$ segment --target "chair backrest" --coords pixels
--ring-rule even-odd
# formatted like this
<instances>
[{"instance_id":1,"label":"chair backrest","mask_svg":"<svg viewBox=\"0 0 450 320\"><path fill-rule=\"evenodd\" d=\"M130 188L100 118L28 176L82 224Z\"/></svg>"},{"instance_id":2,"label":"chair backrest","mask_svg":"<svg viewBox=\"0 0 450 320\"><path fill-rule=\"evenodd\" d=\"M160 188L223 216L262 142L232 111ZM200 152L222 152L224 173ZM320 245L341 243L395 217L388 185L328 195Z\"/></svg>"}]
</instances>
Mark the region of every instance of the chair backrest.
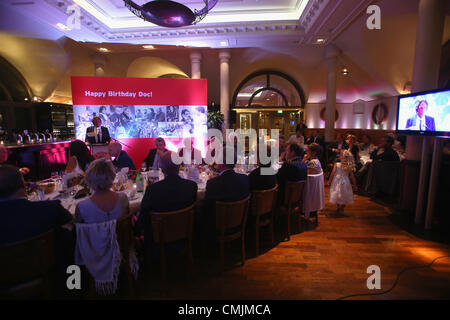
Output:
<instances>
[{"instance_id":1,"label":"chair backrest","mask_svg":"<svg viewBox=\"0 0 450 320\"><path fill-rule=\"evenodd\" d=\"M216 228L220 230L224 230L236 227L245 225L249 204L250 195L244 199L233 202L228 202L216 201Z\"/></svg>"},{"instance_id":2,"label":"chair backrest","mask_svg":"<svg viewBox=\"0 0 450 320\"><path fill-rule=\"evenodd\" d=\"M129 250L133 247L133 228L132 224L133 214L130 213L126 216L122 217L117 220L116 227L117 240L120 248L121 253L124 259L124 261L128 261Z\"/></svg>"},{"instance_id":3,"label":"chair backrest","mask_svg":"<svg viewBox=\"0 0 450 320\"><path fill-rule=\"evenodd\" d=\"M253 215L258 216L265 214L273 210L276 200L278 188L278 184L274 188L266 190L256 190L252 191L251 203L252 205L252 211L251 211Z\"/></svg>"},{"instance_id":4,"label":"chair backrest","mask_svg":"<svg viewBox=\"0 0 450 320\"><path fill-rule=\"evenodd\" d=\"M189 238L192 234L194 215L194 210L195 204L193 204L188 207L176 211L164 212L150 212L154 241L157 243L167 243Z\"/></svg>"},{"instance_id":5,"label":"chair backrest","mask_svg":"<svg viewBox=\"0 0 450 320\"><path fill-rule=\"evenodd\" d=\"M296 203L302 201L304 188L305 188L306 180L301 180L299 181L288 181L286 184L285 195L284 204L286 205Z\"/></svg>"},{"instance_id":6,"label":"chair backrest","mask_svg":"<svg viewBox=\"0 0 450 320\"><path fill-rule=\"evenodd\" d=\"M0 284L14 284L43 276L55 265L54 234L54 230L50 230L42 234L30 239L0 247Z\"/></svg>"}]
</instances>

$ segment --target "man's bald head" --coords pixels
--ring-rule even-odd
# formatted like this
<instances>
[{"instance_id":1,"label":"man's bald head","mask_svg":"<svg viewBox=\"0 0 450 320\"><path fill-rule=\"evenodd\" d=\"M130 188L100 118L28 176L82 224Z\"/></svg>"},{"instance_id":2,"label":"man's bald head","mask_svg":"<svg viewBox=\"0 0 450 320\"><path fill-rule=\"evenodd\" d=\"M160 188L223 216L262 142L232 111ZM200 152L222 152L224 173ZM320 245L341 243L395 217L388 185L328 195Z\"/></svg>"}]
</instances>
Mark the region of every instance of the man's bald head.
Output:
<instances>
[{"instance_id":1,"label":"man's bald head","mask_svg":"<svg viewBox=\"0 0 450 320\"><path fill-rule=\"evenodd\" d=\"M164 153L162 157L160 159L160 165L161 169L166 176L169 175L178 175L179 173L179 168L180 166L172 162L172 152L169 151Z\"/></svg>"},{"instance_id":2,"label":"man's bald head","mask_svg":"<svg viewBox=\"0 0 450 320\"><path fill-rule=\"evenodd\" d=\"M111 142L108 146L108 151L111 156L116 157L119 155L122 150L122 145L120 143L116 142Z\"/></svg>"}]
</instances>

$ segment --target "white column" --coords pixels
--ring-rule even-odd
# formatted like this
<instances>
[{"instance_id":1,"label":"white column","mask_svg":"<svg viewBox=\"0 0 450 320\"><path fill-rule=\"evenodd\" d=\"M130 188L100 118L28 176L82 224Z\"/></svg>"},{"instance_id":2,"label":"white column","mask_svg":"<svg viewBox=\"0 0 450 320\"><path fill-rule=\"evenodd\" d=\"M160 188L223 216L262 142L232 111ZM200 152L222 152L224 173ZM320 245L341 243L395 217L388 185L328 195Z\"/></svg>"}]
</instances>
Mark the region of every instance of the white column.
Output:
<instances>
[{"instance_id":1,"label":"white column","mask_svg":"<svg viewBox=\"0 0 450 320\"><path fill-rule=\"evenodd\" d=\"M327 70L327 96L326 100L325 123L325 141L328 142L334 141L335 137L335 122L336 100L337 73L337 59L340 52L338 48L331 44L326 48Z\"/></svg>"},{"instance_id":2,"label":"white column","mask_svg":"<svg viewBox=\"0 0 450 320\"><path fill-rule=\"evenodd\" d=\"M95 76L100 77L104 76L104 72L106 61L106 59L104 55L99 53L97 53L93 55L93 60L95 68Z\"/></svg>"},{"instance_id":3,"label":"white column","mask_svg":"<svg viewBox=\"0 0 450 320\"><path fill-rule=\"evenodd\" d=\"M192 52L191 54L190 52L191 68L191 78L194 79L200 79L201 77L201 60L202 56L200 52Z\"/></svg>"},{"instance_id":4,"label":"white column","mask_svg":"<svg viewBox=\"0 0 450 320\"><path fill-rule=\"evenodd\" d=\"M221 112L224 116L225 128L230 128L229 117L229 63L231 55L229 50L222 50L219 52L220 68L220 106Z\"/></svg>"},{"instance_id":5,"label":"white column","mask_svg":"<svg viewBox=\"0 0 450 320\"><path fill-rule=\"evenodd\" d=\"M418 92L437 88L438 84L441 53L445 14L446 0L420 0L418 16L418 24L417 28L412 88L412 92ZM416 207L415 223L420 225L425 205L425 194L430 174L429 169L432 142L433 138L427 137L423 139L422 148L420 148L420 137L407 137L406 153L407 159L413 160L417 160L421 159L421 164ZM429 190L433 189L433 182L430 182ZM433 204L428 203L428 208L434 208ZM428 225L431 222L427 221Z\"/></svg>"}]
</instances>

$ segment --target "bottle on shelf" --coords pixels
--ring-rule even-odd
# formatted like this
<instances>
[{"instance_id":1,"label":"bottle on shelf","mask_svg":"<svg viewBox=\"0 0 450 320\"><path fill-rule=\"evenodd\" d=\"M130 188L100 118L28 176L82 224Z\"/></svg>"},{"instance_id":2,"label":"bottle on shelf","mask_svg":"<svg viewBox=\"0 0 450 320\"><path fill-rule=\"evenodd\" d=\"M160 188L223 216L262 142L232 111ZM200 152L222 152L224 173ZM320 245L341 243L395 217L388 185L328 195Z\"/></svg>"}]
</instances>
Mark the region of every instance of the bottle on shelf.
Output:
<instances>
[{"instance_id":1,"label":"bottle on shelf","mask_svg":"<svg viewBox=\"0 0 450 320\"><path fill-rule=\"evenodd\" d=\"M144 180L142 174L141 175L140 170L137 171L136 180L136 191L139 192L143 192L144 190Z\"/></svg>"},{"instance_id":2,"label":"bottle on shelf","mask_svg":"<svg viewBox=\"0 0 450 320\"><path fill-rule=\"evenodd\" d=\"M29 133L28 134L28 130L24 130L23 133L25 138L25 142L28 144L31 144L31 137Z\"/></svg>"}]
</instances>

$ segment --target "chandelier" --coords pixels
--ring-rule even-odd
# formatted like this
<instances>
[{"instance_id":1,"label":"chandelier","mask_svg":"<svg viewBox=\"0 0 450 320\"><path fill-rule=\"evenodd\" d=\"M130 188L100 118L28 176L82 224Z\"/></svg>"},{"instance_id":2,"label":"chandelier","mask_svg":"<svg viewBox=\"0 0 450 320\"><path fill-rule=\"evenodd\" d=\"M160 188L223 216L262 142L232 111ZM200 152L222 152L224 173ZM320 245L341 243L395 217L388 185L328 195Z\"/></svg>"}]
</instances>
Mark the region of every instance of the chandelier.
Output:
<instances>
[{"instance_id":1,"label":"chandelier","mask_svg":"<svg viewBox=\"0 0 450 320\"><path fill-rule=\"evenodd\" d=\"M156 0L148 2L141 7L131 0L124 0L125 6L135 15L144 20L163 27L181 27L198 23L204 18L213 7L217 4L218 0L204 0L205 6L203 9L199 10L194 9L193 11L183 4L174 1L166 0Z\"/></svg>"}]
</instances>

